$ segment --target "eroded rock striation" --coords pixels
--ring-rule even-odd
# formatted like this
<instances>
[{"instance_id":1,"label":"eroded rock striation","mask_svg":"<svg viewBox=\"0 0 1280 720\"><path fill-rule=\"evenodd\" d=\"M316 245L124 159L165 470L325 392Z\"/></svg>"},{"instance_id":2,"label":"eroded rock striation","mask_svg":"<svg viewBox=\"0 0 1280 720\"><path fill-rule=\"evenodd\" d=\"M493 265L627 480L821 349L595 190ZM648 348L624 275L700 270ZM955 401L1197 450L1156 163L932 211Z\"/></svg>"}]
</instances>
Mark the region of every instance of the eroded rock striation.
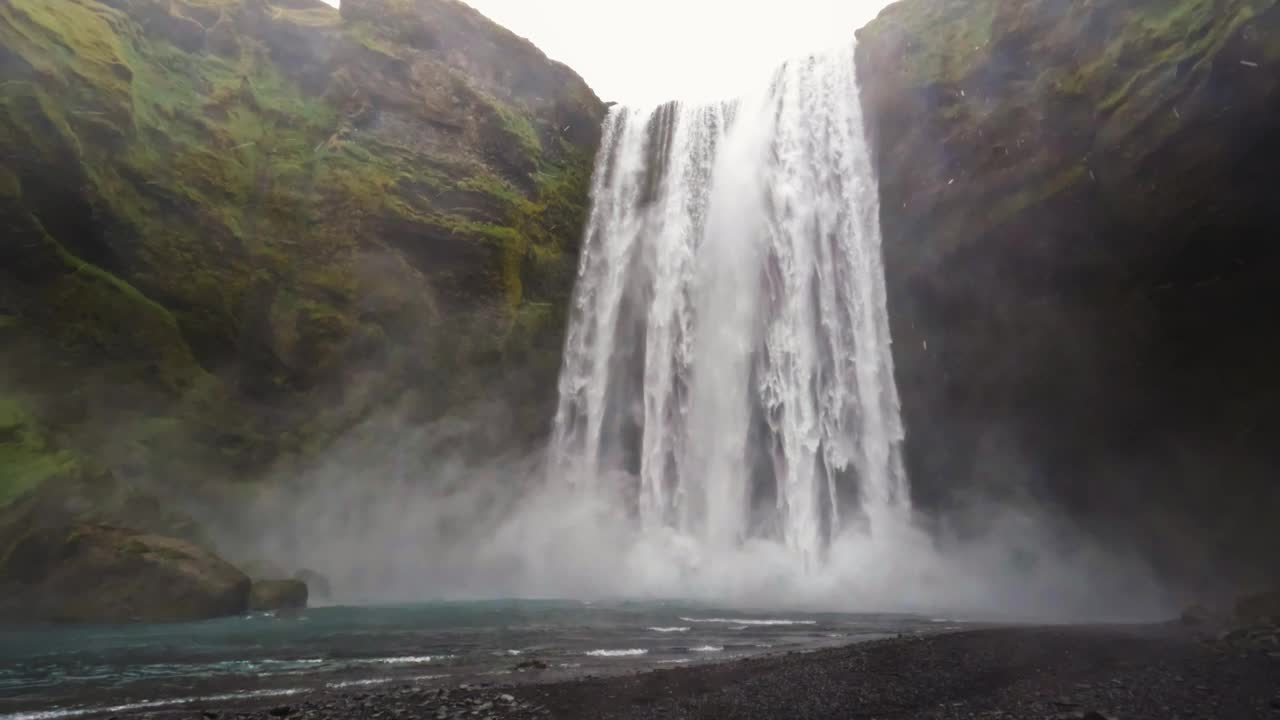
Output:
<instances>
[{"instance_id":1,"label":"eroded rock striation","mask_svg":"<svg viewBox=\"0 0 1280 720\"><path fill-rule=\"evenodd\" d=\"M1140 548L1166 571L1193 583L1218 576L1254 577L1277 572L1269 548L1275 547L1280 486L1273 478L1277 462L1280 333L1274 322L1280 208L1273 197L1280 174L1280 8L1274 0L1159 0L1065 3L1048 0L902 0L858 34L864 94L880 174L885 250L897 369L908 430L908 465L919 501L928 508L953 510L980 501L1033 498L1061 510L1118 548Z\"/></svg>"}]
</instances>

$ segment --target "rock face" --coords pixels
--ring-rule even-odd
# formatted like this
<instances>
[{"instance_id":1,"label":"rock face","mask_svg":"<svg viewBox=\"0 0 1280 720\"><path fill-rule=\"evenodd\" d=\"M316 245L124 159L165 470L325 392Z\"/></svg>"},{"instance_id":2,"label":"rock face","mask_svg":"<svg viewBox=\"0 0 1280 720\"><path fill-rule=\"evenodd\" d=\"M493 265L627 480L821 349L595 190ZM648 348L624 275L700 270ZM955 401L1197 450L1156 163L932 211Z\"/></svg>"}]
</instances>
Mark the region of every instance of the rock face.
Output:
<instances>
[{"instance_id":1,"label":"rock face","mask_svg":"<svg viewBox=\"0 0 1280 720\"><path fill-rule=\"evenodd\" d=\"M1274 0L1153 0L1064 3L1051 0L902 0L858 34L864 97L880 173L885 253L898 375L908 432L907 461L920 504L952 512L977 500L1033 499L1056 507L1113 543L1146 551L1169 574L1191 582L1231 575L1245 579L1272 571L1280 493L1275 399L1280 392L1280 327L1274 323L1280 206L1273 201L1280 170L1280 12Z\"/></svg>"},{"instance_id":2,"label":"rock face","mask_svg":"<svg viewBox=\"0 0 1280 720\"><path fill-rule=\"evenodd\" d=\"M550 419L563 330L603 105L577 75L455 0L347 0L340 12L316 0L0 0L0 381L0 409L11 403L49 427L66 445L126 479L201 478L201 483L253 479L284 456L304 455L391 402L411 422L426 422L485 399L503 397L507 406L474 442L526 443L540 437ZM38 485L38 473L25 473L22 486Z\"/></svg>"},{"instance_id":3,"label":"rock face","mask_svg":"<svg viewBox=\"0 0 1280 720\"><path fill-rule=\"evenodd\" d=\"M215 555L186 541L104 526L81 526L43 529L30 534L18 542L0 564L0 619L103 623L192 621L242 613L249 607L250 578Z\"/></svg>"},{"instance_id":4,"label":"rock face","mask_svg":"<svg viewBox=\"0 0 1280 720\"><path fill-rule=\"evenodd\" d=\"M301 609L307 606L309 593L307 584L299 580L259 580L252 583L249 598L249 609L256 611L267 611Z\"/></svg>"}]
</instances>

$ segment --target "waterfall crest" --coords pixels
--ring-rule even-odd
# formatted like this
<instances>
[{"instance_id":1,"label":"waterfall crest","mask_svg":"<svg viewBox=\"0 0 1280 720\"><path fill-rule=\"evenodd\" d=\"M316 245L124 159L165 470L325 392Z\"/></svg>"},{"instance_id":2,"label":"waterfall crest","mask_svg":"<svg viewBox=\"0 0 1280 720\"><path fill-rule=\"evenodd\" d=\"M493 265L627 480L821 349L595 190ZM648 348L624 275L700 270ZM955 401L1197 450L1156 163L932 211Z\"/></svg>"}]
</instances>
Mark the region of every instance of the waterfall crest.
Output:
<instances>
[{"instance_id":1,"label":"waterfall crest","mask_svg":"<svg viewBox=\"0 0 1280 720\"><path fill-rule=\"evenodd\" d=\"M831 542L842 533L872 533L908 514L909 497L900 453L904 435L894 377L881 250L878 191L865 134L852 47L785 64L762 94L727 103L613 109L606 122L566 346L551 454L551 480L583 493L622 490L641 533L669 532L708 548L730 548L755 539L776 542L809 568L819 567Z\"/></svg>"}]
</instances>

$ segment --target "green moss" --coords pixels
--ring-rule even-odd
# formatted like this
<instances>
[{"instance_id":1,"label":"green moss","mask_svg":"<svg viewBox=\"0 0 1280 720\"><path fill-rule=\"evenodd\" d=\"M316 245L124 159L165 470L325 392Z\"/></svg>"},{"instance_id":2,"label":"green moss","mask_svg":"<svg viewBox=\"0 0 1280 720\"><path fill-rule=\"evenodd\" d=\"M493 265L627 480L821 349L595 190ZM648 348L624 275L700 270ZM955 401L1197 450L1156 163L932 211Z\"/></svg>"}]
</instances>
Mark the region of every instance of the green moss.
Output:
<instances>
[{"instance_id":1,"label":"green moss","mask_svg":"<svg viewBox=\"0 0 1280 720\"><path fill-rule=\"evenodd\" d=\"M7 168L0 168L0 199L20 200L22 196L22 189L20 181L16 175Z\"/></svg>"},{"instance_id":2,"label":"green moss","mask_svg":"<svg viewBox=\"0 0 1280 720\"><path fill-rule=\"evenodd\" d=\"M494 196L510 204L514 209L526 210L532 203L509 182L487 173L480 175L462 180L455 186L461 190L483 193Z\"/></svg>"},{"instance_id":3,"label":"green moss","mask_svg":"<svg viewBox=\"0 0 1280 720\"><path fill-rule=\"evenodd\" d=\"M1239 26L1253 17L1254 9L1247 3L1237 3L1235 8L1221 8L1210 0L1184 0L1154 7L1134 15L1133 19L1115 41L1107 45L1098 58L1089 65L1090 75L1098 75L1111 71L1126 58L1141 58L1141 68L1127 77L1099 102L1099 111L1106 113L1114 112L1130 101L1158 94L1164 84L1178 79L1179 68L1189 63L1181 72L1197 73L1204 71L1199 61L1212 56L1214 51L1232 35Z\"/></svg>"},{"instance_id":4,"label":"green moss","mask_svg":"<svg viewBox=\"0 0 1280 720\"><path fill-rule=\"evenodd\" d=\"M296 26L312 28L332 28L340 26L342 22L341 17L332 9L318 3L314 7L293 7L271 6L271 11L273 19Z\"/></svg>"},{"instance_id":5,"label":"green moss","mask_svg":"<svg viewBox=\"0 0 1280 720\"><path fill-rule=\"evenodd\" d=\"M505 103L490 99L490 103L501 119L504 129L520 143L526 155L533 159L536 163L541 160L543 152L542 145L537 133L528 117Z\"/></svg>"},{"instance_id":6,"label":"green moss","mask_svg":"<svg viewBox=\"0 0 1280 720\"><path fill-rule=\"evenodd\" d=\"M1061 171L1045 181L1027 184L1022 190L1005 196L985 215L985 227L991 227L1015 216L1020 212L1036 204L1051 198L1083 181L1088 171L1083 165L1077 165Z\"/></svg>"},{"instance_id":7,"label":"green moss","mask_svg":"<svg viewBox=\"0 0 1280 720\"><path fill-rule=\"evenodd\" d=\"M484 146L475 148L470 125L454 147L424 131L399 134L362 121L369 116L360 84L381 65L362 48L400 59L427 52L404 43L394 23L343 22L334 9L232 0L0 0L0 43L7 55L0 87L0 155L25 160L0 166L0 219L30 230L42 276L20 292L13 320L0 313L0 326L44 348L66 377L83 370L125 392L163 390L163 400L123 415L116 445L87 455L104 464L180 477L192 466L234 468L234 476L250 478L284 449L310 450L364 409L333 409L307 394L331 386L355 346L381 360L406 342L402 328L422 316L404 371L410 384L443 367L454 370L449 402L467 402L492 389L478 369L514 346L515 328L533 328L531 309L568 294L546 282L565 266L585 198L591 148L569 159L567 146L542 146L546 123L519 99L493 100L464 71L441 62L441 86L469 108L479 99ZM244 396L261 390L285 399L269 420ZM206 51L181 36L196 22L211 30ZM85 214L68 223L50 222L48 208L74 207ZM400 285L382 293L382 267L395 267ZM492 150L530 176L519 178L493 160ZM45 418L63 439L72 431L62 419ZM408 1L395 12L419 14Z\"/></svg>"},{"instance_id":8,"label":"green moss","mask_svg":"<svg viewBox=\"0 0 1280 720\"><path fill-rule=\"evenodd\" d=\"M69 475L78 471L79 465L71 453L52 448L32 418L16 400L0 397L0 509L51 479Z\"/></svg>"},{"instance_id":9,"label":"green moss","mask_svg":"<svg viewBox=\"0 0 1280 720\"><path fill-rule=\"evenodd\" d=\"M401 49L393 40L389 38L381 28L365 20L358 20L348 24L347 27L351 37L364 47L391 58L399 57Z\"/></svg>"},{"instance_id":10,"label":"green moss","mask_svg":"<svg viewBox=\"0 0 1280 720\"><path fill-rule=\"evenodd\" d=\"M557 314L554 307L549 303L525 303L518 308L514 315L510 330L504 343L504 351L510 356L519 357L531 352L545 339L556 335L554 326L557 320Z\"/></svg>"},{"instance_id":11,"label":"green moss","mask_svg":"<svg viewBox=\"0 0 1280 720\"><path fill-rule=\"evenodd\" d=\"M928 2L900 2L890 6L873 24L873 31L879 33L902 33L905 53L902 68L916 84L951 83L965 76L986 56L996 21L997 3L991 0L980 0L976 2L953 0L936 0Z\"/></svg>"},{"instance_id":12,"label":"green moss","mask_svg":"<svg viewBox=\"0 0 1280 720\"><path fill-rule=\"evenodd\" d=\"M1003 42L1032 43L1047 61L1048 72L1035 84L1069 94L1088 94L1098 99L1101 111L1113 110L1145 85L1160 78L1166 69L1207 55L1260 8L1268 4L1266 0L1231 0L1225 4L1214 0L1142 0L1108 13L1114 22L1108 27L1091 26L1088 21L1103 12L1092 3L1070 3L1054 9L1052 28L1031 25L1041 15L1029 2L1005 3L995 0L906 0L892 5L863 32L874 37L900 37L903 51L894 70L905 72L911 85L959 86L981 65L992 60L992 34L998 32Z\"/></svg>"}]
</instances>

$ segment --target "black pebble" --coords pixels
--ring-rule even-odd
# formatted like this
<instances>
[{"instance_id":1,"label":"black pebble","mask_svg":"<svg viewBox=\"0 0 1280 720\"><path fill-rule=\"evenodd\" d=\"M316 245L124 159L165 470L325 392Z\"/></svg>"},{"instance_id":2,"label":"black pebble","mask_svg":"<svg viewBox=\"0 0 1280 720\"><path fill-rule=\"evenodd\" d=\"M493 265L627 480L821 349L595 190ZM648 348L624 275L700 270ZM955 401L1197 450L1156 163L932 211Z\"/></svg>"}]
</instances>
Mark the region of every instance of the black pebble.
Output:
<instances>
[{"instance_id":1,"label":"black pebble","mask_svg":"<svg viewBox=\"0 0 1280 720\"><path fill-rule=\"evenodd\" d=\"M287 706L279 706L274 708L269 711L269 714L274 717L288 717L293 711L293 707Z\"/></svg>"}]
</instances>

